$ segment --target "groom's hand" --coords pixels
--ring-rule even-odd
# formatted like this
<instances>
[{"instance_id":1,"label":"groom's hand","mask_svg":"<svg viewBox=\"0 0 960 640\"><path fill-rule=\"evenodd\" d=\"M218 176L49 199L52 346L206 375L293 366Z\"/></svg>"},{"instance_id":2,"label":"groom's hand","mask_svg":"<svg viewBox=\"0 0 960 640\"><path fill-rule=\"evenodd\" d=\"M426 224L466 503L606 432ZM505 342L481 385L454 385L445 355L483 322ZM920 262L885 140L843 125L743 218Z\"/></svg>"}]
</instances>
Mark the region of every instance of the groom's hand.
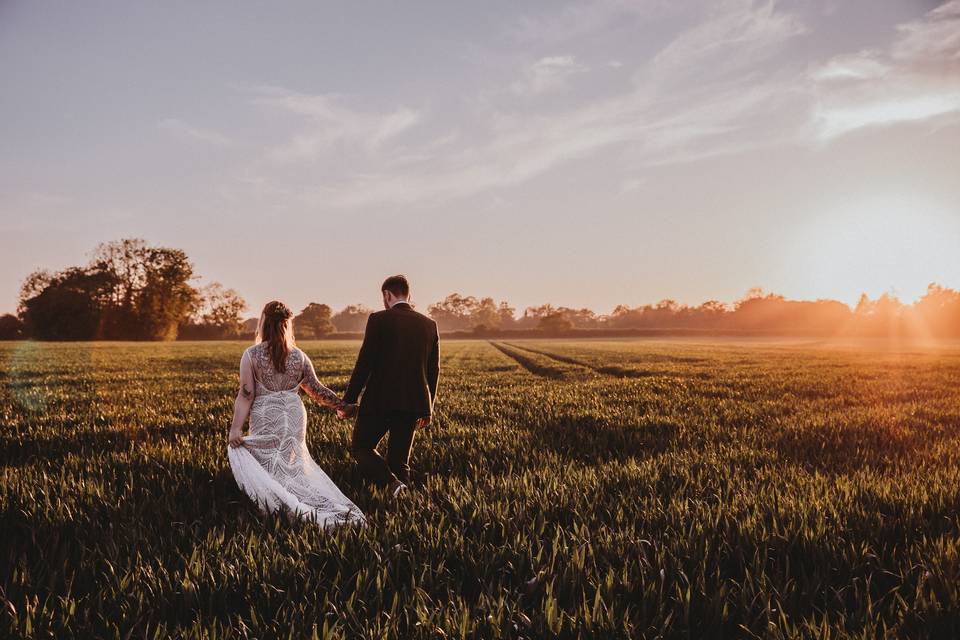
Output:
<instances>
[{"instance_id":1,"label":"groom's hand","mask_svg":"<svg viewBox=\"0 0 960 640\"><path fill-rule=\"evenodd\" d=\"M358 408L358 404L344 404L341 408L337 409L337 416L341 419L345 419L352 418L357 415Z\"/></svg>"},{"instance_id":2,"label":"groom's hand","mask_svg":"<svg viewBox=\"0 0 960 640\"><path fill-rule=\"evenodd\" d=\"M415 425L417 429L422 429L430 426L432 421L432 416L428 415L429 416L418 418L416 421Z\"/></svg>"}]
</instances>

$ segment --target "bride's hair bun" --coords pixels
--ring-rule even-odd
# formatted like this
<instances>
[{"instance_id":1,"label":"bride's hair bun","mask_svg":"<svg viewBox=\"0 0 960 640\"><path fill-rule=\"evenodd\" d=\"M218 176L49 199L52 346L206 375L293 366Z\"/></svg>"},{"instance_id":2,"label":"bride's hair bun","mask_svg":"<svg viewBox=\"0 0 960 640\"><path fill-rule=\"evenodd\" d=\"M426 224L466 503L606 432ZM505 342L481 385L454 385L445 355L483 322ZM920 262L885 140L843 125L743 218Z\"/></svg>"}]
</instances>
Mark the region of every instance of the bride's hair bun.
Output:
<instances>
[{"instance_id":1,"label":"bride's hair bun","mask_svg":"<svg viewBox=\"0 0 960 640\"><path fill-rule=\"evenodd\" d=\"M269 302L264 311L265 315L274 320L279 320L284 321L292 318L293 314L289 307L278 301Z\"/></svg>"}]
</instances>

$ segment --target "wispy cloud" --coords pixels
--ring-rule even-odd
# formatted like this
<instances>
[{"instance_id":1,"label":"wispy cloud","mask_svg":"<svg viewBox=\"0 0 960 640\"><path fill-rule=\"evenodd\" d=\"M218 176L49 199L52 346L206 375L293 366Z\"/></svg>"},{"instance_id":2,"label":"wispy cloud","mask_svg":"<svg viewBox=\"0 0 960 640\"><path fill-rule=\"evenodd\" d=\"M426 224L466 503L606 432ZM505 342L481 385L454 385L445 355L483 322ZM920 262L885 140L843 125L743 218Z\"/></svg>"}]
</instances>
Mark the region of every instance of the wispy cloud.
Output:
<instances>
[{"instance_id":1,"label":"wispy cloud","mask_svg":"<svg viewBox=\"0 0 960 640\"><path fill-rule=\"evenodd\" d=\"M834 57L826 63L816 68L811 72L811 76L815 81L822 82L854 80L866 80L879 78L887 74L890 69L889 65L881 61L881 54L875 51L865 51L854 54L847 54Z\"/></svg>"},{"instance_id":2,"label":"wispy cloud","mask_svg":"<svg viewBox=\"0 0 960 640\"><path fill-rule=\"evenodd\" d=\"M291 139L271 149L268 154L271 159L282 162L311 161L331 151L349 149L371 153L376 151L386 143L418 124L421 118L419 111L405 107L401 107L386 113L363 111L346 106L344 97L332 94L309 95L274 87L262 87L255 90L259 95L253 101L272 109L300 116L304 119L304 128Z\"/></svg>"},{"instance_id":3,"label":"wispy cloud","mask_svg":"<svg viewBox=\"0 0 960 640\"><path fill-rule=\"evenodd\" d=\"M200 142L217 146L229 146L233 144L233 140L225 135L213 130L192 125L180 119L174 118L166 118L157 123L158 128L180 139L189 141Z\"/></svg>"},{"instance_id":4,"label":"wispy cloud","mask_svg":"<svg viewBox=\"0 0 960 640\"><path fill-rule=\"evenodd\" d=\"M960 0L952 0L929 12L921 18L898 26L895 39L887 50L872 50L836 57L811 71L817 97L814 115L815 128L821 140L827 140L864 128L919 121L960 112Z\"/></svg>"},{"instance_id":5,"label":"wispy cloud","mask_svg":"<svg viewBox=\"0 0 960 640\"><path fill-rule=\"evenodd\" d=\"M419 110L403 107L381 111L355 108L345 96L304 94L276 88L259 89L255 101L276 111L299 116L303 121L302 131L267 152L267 159L305 166L324 159L323 171L310 173L295 186L285 176L269 178L280 182L270 193L293 192L301 205L349 208L376 205L439 202L518 185L570 161L618 147L629 153L631 173L645 166L688 161L737 151L776 140L778 133L765 125L761 114L780 108L792 89L781 79L757 76L744 62L772 55L805 29L793 15L776 11L771 5L736 1L679 34L645 65L620 94L581 102L578 106L544 112L511 109L510 97L556 91L586 67L571 55L543 57L530 66L520 84L513 84L514 91L499 95L501 103L483 108L462 132L409 136L400 144L401 135L424 121ZM731 62L722 79L704 82L703 65L718 54ZM256 182L258 193L267 188Z\"/></svg>"},{"instance_id":6,"label":"wispy cloud","mask_svg":"<svg viewBox=\"0 0 960 640\"><path fill-rule=\"evenodd\" d=\"M540 42L549 44L567 41L595 33L626 17L649 16L660 8L670 5L662 0L592 0L594 1L573 3L544 15L528 15L523 17L507 31L520 42Z\"/></svg>"},{"instance_id":7,"label":"wispy cloud","mask_svg":"<svg viewBox=\"0 0 960 640\"><path fill-rule=\"evenodd\" d=\"M653 68L662 74L672 74L700 67L708 70L713 77L741 70L746 66L755 66L767 56L780 51L780 45L796 36L806 33L807 28L796 15L776 8L772 1L758 5L750 0L725 4L715 15L683 33L657 54L653 62Z\"/></svg>"},{"instance_id":8,"label":"wispy cloud","mask_svg":"<svg viewBox=\"0 0 960 640\"><path fill-rule=\"evenodd\" d=\"M682 30L641 63L634 61L631 81L608 95L587 97L568 83L588 66L572 54L540 57L526 67L522 75L470 113L457 113L457 130L446 130L421 108L358 106L355 99L335 94L306 94L278 88L259 88L253 100L274 113L296 117L296 133L265 151L268 163L248 185L255 185L256 193L291 199L301 206L345 208L442 202L482 194L488 198L577 159L617 153L613 179L631 187L650 166L685 163L782 143L795 144L810 140L809 122L814 121L813 139L825 140L862 127L927 118L960 108L959 73L945 79L960 63L956 34L960 0L953 0L920 19L900 26L887 48L837 56L807 67L801 58L782 64L793 42L811 31L797 15L774 3L734 0L719 4L706 17ZM617 2L602 3L603 16L591 14L590 25L608 25L608 17L634 10ZM549 106L536 110L519 97L539 96L570 88L563 100L537 101ZM575 20L536 28L554 40L572 27ZM290 168L279 173L268 166L279 162ZM534 37L529 24L525 36Z\"/></svg>"},{"instance_id":9,"label":"wispy cloud","mask_svg":"<svg viewBox=\"0 0 960 640\"><path fill-rule=\"evenodd\" d=\"M534 96L565 89L573 76L588 70L586 66L576 61L572 55L544 57L525 67L521 78L512 85L513 91L517 94L527 96Z\"/></svg>"}]
</instances>

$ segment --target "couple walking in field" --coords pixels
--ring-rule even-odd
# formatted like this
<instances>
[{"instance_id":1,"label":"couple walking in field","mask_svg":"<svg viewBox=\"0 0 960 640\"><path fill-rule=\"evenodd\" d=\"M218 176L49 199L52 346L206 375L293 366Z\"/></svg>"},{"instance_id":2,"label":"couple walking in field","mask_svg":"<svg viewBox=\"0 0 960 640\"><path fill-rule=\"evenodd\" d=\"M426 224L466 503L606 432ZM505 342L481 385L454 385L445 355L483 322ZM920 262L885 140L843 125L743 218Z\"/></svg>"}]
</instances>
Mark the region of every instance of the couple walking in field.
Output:
<instances>
[{"instance_id":1,"label":"couple walking in field","mask_svg":"<svg viewBox=\"0 0 960 640\"><path fill-rule=\"evenodd\" d=\"M439 375L439 337L436 322L414 310L409 303L409 285L404 275L388 277L381 286L384 309L369 316L357 361L343 399L321 383L308 356L295 346L291 310L279 301L267 303L259 320L255 345L245 350L240 363L240 382L229 439L228 457L238 485L262 508L268 511L281 510L315 521L323 527L364 523L364 515L315 462L306 447L306 411L298 393L301 389L321 406L334 410L341 419L355 418L350 450L365 476L396 496L406 491L410 483L409 457L416 430L430 426ZM390 433L386 460L375 449L385 434ZM243 425L249 420L248 434L243 436Z\"/></svg>"}]
</instances>

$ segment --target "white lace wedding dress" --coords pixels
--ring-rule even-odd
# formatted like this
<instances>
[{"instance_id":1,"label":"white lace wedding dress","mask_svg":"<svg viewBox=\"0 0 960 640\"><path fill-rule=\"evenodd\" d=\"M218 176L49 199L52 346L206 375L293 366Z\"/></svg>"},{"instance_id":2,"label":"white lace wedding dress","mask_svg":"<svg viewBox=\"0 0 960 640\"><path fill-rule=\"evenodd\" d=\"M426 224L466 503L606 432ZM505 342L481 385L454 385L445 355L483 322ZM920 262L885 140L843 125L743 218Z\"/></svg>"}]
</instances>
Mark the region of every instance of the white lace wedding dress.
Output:
<instances>
[{"instance_id":1,"label":"white lace wedding dress","mask_svg":"<svg viewBox=\"0 0 960 640\"><path fill-rule=\"evenodd\" d=\"M364 523L364 515L341 491L311 457L305 442L307 413L298 393L301 387L320 404L329 407L337 406L339 399L337 395L319 382L312 363L305 353L295 347L288 355L284 372L276 372L264 343L246 349L241 361L241 381L252 372L254 398L249 417L249 434L244 436L242 447L228 447L229 462L238 485L263 509L269 511L284 509L303 518L314 520L323 527Z\"/></svg>"}]
</instances>

